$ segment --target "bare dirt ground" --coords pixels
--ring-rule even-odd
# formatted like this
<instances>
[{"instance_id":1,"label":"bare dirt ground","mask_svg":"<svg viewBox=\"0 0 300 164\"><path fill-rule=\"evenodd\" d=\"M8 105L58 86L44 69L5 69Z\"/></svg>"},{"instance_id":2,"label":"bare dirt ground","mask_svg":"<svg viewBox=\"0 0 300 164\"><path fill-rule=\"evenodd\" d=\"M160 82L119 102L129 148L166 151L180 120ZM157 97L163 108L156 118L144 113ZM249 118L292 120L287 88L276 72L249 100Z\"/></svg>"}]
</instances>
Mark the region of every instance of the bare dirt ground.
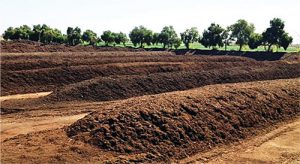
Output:
<instances>
[{"instance_id":1,"label":"bare dirt ground","mask_svg":"<svg viewBox=\"0 0 300 164\"><path fill-rule=\"evenodd\" d=\"M18 113L3 115L1 119L1 157L2 162L15 163L25 162L26 163L52 162L57 163L72 163L82 161L93 163L97 161L103 161L115 163L134 162L150 162L151 154L145 153L120 153L112 151L107 151L76 139L69 138L66 134L65 127L75 122L89 113L82 108L89 108L90 111L99 111L104 110L100 113L118 112L117 106L124 106L138 104L142 105L149 98L154 100L161 96L158 102L167 105L163 97L170 97L168 101L175 99L175 95L184 97L186 96L193 98L193 94L200 95L205 93L214 97L215 95L210 92L213 87L221 96L224 91L226 92L235 87L235 93L237 88L249 88L251 86L260 88L264 85L264 88L281 88L279 87L287 88L298 85L296 80L274 80L269 81L246 83L242 83L219 85L214 85L188 91L184 91L165 94L152 96L146 96L122 100L103 103L74 104L66 104L61 107L55 106L56 110L52 110L45 107L38 109L25 111ZM241 140L232 144L219 145L214 149L203 151L207 153L195 155L181 161L173 160L169 161L186 163L199 161L200 162L224 163L257 162L262 161L273 162L289 160L297 162L299 151L296 147L299 142L297 141L299 133L299 119L295 119L287 124L281 123L277 123L270 127L261 129L259 136L249 136L245 141ZM64 111L64 109L71 108L66 115L57 111ZM245 92L246 95L251 97L250 92ZM219 104L210 99L212 104ZM264 150L272 150L263 154ZM78 114L80 108L82 113ZM291 143L286 141L296 141ZM117 111L111 111L112 108ZM199 100L204 99L199 97ZM190 119L189 116L184 116Z\"/></svg>"},{"instance_id":2,"label":"bare dirt ground","mask_svg":"<svg viewBox=\"0 0 300 164\"><path fill-rule=\"evenodd\" d=\"M176 162L181 163L238 163L295 163L293 164L300 163L300 118L277 125L274 129L269 132L262 132L262 134L248 140L230 145L215 148L209 151L204 153L200 153Z\"/></svg>"},{"instance_id":3,"label":"bare dirt ground","mask_svg":"<svg viewBox=\"0 0 300 164\"><path fill-rule=\"evenodd\" d=\"M118 48L48 45L20 41L16 43L10 42L0 42L6 52L1 54L1 95L0 99L1 107L0 120L1 163L127 163L169 162L184 163L299 163L299 137L300 63L298 54L289 54L279 58L266 54L247 54L257 56L261 61L245 57L209 55L177 55L171 51L149 51Z\"/></svg>"},{"instance_id":4,"label":"bare dirt ground","mask_svg":"<svg viewBox=\"0 0 300 164\"><path fill-rule=\"evenodd\" d=\"M32 99L41 97L46 96L52 93L53 92L37 92L39 93L35 93L21 94L13 95L5 96L1 96L0 98L0 102L6 101L8 100L12 100L17 99L15 100L26 99Z\"/></svg>"},{"instance_id":5,"label":"bare dirt ground","mask_svg":"<svg viewBox=\"0 0 300 164\"><path fill-rule=\"evenodd\" d=\"M1 120L1 141L5 140L5 139L13 137L22 134L26 134L31 132L35 132L45 130L49 130L64 127L62 126L68 125L74 122L79 119L83 118L83 117L88 114L77 114L79 115L63 116L52 116L36 118L24 119L20 120L12 119L7 119Z\"/></svg>"}]
</instances>

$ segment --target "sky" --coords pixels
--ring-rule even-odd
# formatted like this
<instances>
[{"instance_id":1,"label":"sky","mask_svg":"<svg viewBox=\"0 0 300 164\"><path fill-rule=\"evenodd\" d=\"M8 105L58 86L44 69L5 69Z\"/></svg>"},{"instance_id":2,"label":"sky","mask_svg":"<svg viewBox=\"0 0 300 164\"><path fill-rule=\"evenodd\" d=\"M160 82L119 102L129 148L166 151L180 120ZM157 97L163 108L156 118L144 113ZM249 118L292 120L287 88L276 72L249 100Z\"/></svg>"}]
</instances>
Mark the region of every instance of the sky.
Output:
<instances>
[{"instance_id":1,"label":"sky","mask_svg":"<svg viewBox=\"0 0 300 164\"><path fill-rule=\"evenodd\" d=\"M300 44L300 29L299 12L300 0L0 0L1 7L0 14L0 31L1 35L9 26L15 27L26 24L31 26L35 24L46 24L54 28L59 28L64 34L69 26L73 27L78 26L83 30L90 29L99 34L106 30L110 30L116 32L124 32L128 34L135 26L143 25L148 28L156 32L160 32L163 27L168 25L172 25L178 33L182 32L186 29L192 27L197 27L201 34L211 23L216 23L226 27L234 23L239 19L244 19L256 26L256 32L262 33L269 25L270 20L276 17L280 18L285 21L285 29L294 39L294 44Z\"/></svg>"}]
</instances>

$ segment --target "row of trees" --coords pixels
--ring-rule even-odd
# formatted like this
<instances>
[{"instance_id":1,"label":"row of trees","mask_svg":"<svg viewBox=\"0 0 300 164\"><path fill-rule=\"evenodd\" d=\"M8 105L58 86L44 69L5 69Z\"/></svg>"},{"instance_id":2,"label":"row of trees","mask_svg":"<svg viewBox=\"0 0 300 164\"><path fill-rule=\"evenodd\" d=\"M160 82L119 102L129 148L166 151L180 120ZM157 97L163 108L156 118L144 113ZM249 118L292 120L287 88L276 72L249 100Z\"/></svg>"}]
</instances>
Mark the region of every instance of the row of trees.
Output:
<instances>
[{"instance_id":1,"label":"row of trees","mask_svg":"<svg viewBox=\"0 0 300 164\"><path fill-rule=\"evenodd\" d=\"M14 28L10 27L4 32L3 37L4 39L9 40L7 39L14 40L28 40L35 41L43 43L64 43L75 46L84 42L88 43L90 45L95 45L99 42L105 41L106 45L113 44L124 44L129 41L128 37L124 33L120 32L121 33L116 33L109 31L104 31L102 35L99 38L96 33L91 30L87 30L82 33L79 27L74 28L70 27L67 28L67 35L63 34L60 30L52 28L44 24L45 25L34 25L32 30L28 25L23 25L19 27Z\"/></svg>"},{"instance_id":2,"label":"row of trees","mask_svg":"<svg viewBox=\"0 0 300 164\"><path fill-rule=\"evenodd\" d=\"M220 25L212 23L208 29L203 32L203 35L199 42L206 47L214 47L218 46L221 47L225 46L225 51L227 46L232 42L235 41L236 44L239 45L239 50L242 50L243 46L248 45L250 49L255 49L263 44L268 51L270 51L272 46L275 45L279 47L283 47L286 50L291 43L292 43L293 39L288 33L284 31L284 23L280 18L276 18L270 21L270 27L265 30L262 34L255 33L255 28L253 24L251 24L244 20L239 20L234 24L230 26L225 29L220 26Z\"/></svg>"},{"instance_id":3,"label":"row of trees","mask_svg":"<svg viewBox=\"0 0 300 164\"><path fill-rule=\"evenodd\" d=\"M131 31L129 35L130 39L134 45L135 46L140 45L141 48L142 46L143 48L144 44L151 45L151 44L156 45L160 43L163 45L163 48L167 48L165 47L172 48L173 46L177 49L181 44L181 40L177 35L177 34L174 29L173 26L168 26L164 27L160 33L154 33L150 30L146 28L143 26L138 26L140 27L136 27Z\"/></svg>"},{"instance_id":4,"label":"row of trees","mask_svg":"<svg viewBox=\"0 0 300 164\"><path fill-rule=\"evenodd\" d=\"M32 30L27 24L16 28L10 27L4 32L3 37L5 39L15 40L20 39L36 41L44 43L66 43L70 45L75 45L80 44L83 42L93 45L103 41L107 46L113 44L111 45L121 44L125 45L129 40L136 46L144 47L144 45L155 45L162 44L164 48L178 48L183 43L188 50L193 42L198 42L204 46L210 48L217 49L217 47L225 47L227 51L227 46L233 43L238 44L241 51L244 46L248 45L251 49L255 49L261 45L265 46L266 50L269 52L274 44L278 47L282 47L286 50L293 40L293 39L284 29L284 23L280 18L275 18L270 21L270 27L265 30L262 34L255 33L255 26L245 20L239 20L232 25L225 28L221 27L219 24L213 23L206 29L204 31L201 37L196 27L188 29L181 33L180 34L180 38L172 26L165 26L160 33L156 33L143 26L135 27L129 34L129 39L126 34L121 32L117 33L109 31L104 31L102 35L98 37L96 33L91 30L87 30L82 33L79 27L71 28L73 27L68 27L66 36L60 30L44 25L34 25Z\"/></svg>"},{"instance_id":5,"label":"row of trees","mask_svg":"<svg viewBox=\"0 0 300 164\"><path fill-rule=\"evenodd\" d=\"M3 37L4 39L19 40L19 39L36 41L46 43L56 42L57 43L64 43L65 39L65 37L61 32L61 31L57 29L53 29L46 25L34 25L32 30L29 26L26 25L24 25L16 28L10 27L4 32Z\"/></svg>"}]
</instances>

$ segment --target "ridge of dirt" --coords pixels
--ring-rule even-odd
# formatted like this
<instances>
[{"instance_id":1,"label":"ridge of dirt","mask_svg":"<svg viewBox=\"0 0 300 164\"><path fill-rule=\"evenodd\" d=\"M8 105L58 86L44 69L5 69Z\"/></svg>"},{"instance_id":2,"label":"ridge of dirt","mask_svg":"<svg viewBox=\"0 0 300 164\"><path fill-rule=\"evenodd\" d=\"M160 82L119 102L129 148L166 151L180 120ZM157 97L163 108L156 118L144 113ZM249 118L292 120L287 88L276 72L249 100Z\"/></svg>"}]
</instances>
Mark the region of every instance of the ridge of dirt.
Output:
<instances>
[{"instance_id":1,"label":"ridge of dirt","mask_svg":"<svg viewBox=\"0 0 300 164\"><path fill-rule=\"evenodd\" d=\"M65 85L79 82L97 77L105 77L115 75L145 75L153 73L166 72L173 72L186 71L199 70L199 71L216 69L237 67L247 65L243 62L200 62L196 62L174 63L176 62L167 63L163 62L163 63L158 62L150 63L131 63L121 64L123 63L114 64L96 65L90 66L86 65L82 66L58 67L29 70L15 71L2 71L1 78L2 81L1 86L1 95L7 95L19 93L41 92L44 91L53 90L58 87ZM266 67L272 64L264 63L258 63L252 67Z\"/></svg>"},{"instance_id":2,"label":"ridge of dirt","mask_svg":"<svg viewBox=\"0 0 300 164\"><path fill-rule=\"evenodd\" d=\"M139 62L137 63L146 62L209 62L254 62L255 60L247 58L231 56L177 56L170 52L163 51L149 52L125 52L121 51L119 52L85 52L63 53L29 53L25 55L23 54L9 54L1 53L1 70L11 71L26 70L46 68L51 68L60 66L67 67L71 66L88 65L113 64L111 63L130 63Z\"/></svg>"},{"instance_id":3,"label":"ridge of dirt","mask_svg":"<svg viewBox=\"0 0 300 164\"><path fill-rule=\"evenodd\" d=\"M230 51L208 50L197 50L199 49L191 50L183 49L175 50L171 50L160 48L140 49L136 48L112 47L105 47L87 46L79 45L75 46L71 46L63 44L44 44L32 41L22 40L16 40L14 41L1 41L0 44L2 52L9 53L16 53L39 52L105 52L110 51L108 52L117 51L137 52L148 51L163 51L167 52L170 51L175 53L178 55L185 55L189 54L202 55L212 55L227 56L225 55L234 56L241 56L249 58L252 58L256 60L263 61L267 60L272 61L284 59L286 58L286 55L293 54L298 54L292 58L287 59L289 60L291 59L300 61L299 54L300 53L294 52L295 53L277 52L276 53L268 52L240 51Z\"/></svg>"},{"instance_id":4,"label":"ridge of dirt","mask_svg":"<svg viewBox=\"0 0 300 164\"><path fill-rule=\"evenodd\" d=\"M23 40L19 40L17 41L2 41L0 42L1 46L1 51L4 52L14 53L35 52L78 52L93 51L97 52L98 51L145 51L142 49L125 48L115 47L105 47L85 46L80 45L74 46L70 46L63 44L45 44L32 41Z\"/></svg>"},{"instance_id":5,"label":"ridge of dirt","mask_svg":"<svg viewBox=\"0 0 300 164\"><path fill-rule=\"evenodd\" d=\"M114 77L101 77L88 80L73 84L67 85L58 90L55 91L48 96L41 99L43 101L72 101L76 100L93 101L104 101L129 98L130 97L161 93L194 88L206 85L215 84L226 83L243 82L261 80L268 80L290 78L295 78L300 76L299 64L293 64L284 66L280 65L271 67L259 68L240 67L219 69L215 70L201 71L177 72L165 73L159 73L147 75L118 76Z\"/></svg>"},{"instance_id":6,"label":"ridge of dirt","mask_svg":"<svg viewBox=\"0 0 300 164\"><path fill-rule=\"evenodd\" d=\"M298 79L280 80L220 85L213 85L186 91L176 92L150 96L128 99L112 105L99 107L99 111L95 112L83 118L66 128L66 132L70 138L88 143L97 147L102 150L122 153L128 155L146 153L145 161L167 161L173 159L180 159L198 152L205 151L215 146L239 141L259 133L261 129L268 127L277 122L282 121L299 116L300 111L299 106L299 77Z\"/></svg>"}]
</instances>

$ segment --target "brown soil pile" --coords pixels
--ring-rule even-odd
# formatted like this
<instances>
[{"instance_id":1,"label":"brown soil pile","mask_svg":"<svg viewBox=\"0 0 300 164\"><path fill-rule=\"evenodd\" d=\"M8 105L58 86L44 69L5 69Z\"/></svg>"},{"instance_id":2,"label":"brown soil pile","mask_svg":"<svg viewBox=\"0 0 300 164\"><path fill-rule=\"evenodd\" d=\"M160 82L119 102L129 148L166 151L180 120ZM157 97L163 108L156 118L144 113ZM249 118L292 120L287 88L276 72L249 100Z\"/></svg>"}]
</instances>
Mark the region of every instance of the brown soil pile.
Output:
<instances>
[{"instance_id":1,"label":"brown soil pile","mask_svg":"<svg viewBox=\"0 0 300 164\"><path fill-rule=\"evenodd\" d=\"M133 154L146 153L146 161L158 161L182 158L194 153L207 150L214 146L241 140L259 133L261 129L270 126L274 123L295 117L300 114L299 105L299 98L300 94L299 85L299 79L283 80L233 84L209 86L192 90L128 99L117 103L99 107L99 112L95 112L78 121L66 128L67 135L73 139L80 140L105 150L113 151L128 154Z\"/></svg>"},{"instance_id":2,"label":"brown soil pile","mask_svg":"<svg viewBox=\"0 0 300 164\"><path fill-rule=\"evenodd\" d=\"M14 53L35 52L87 52L108 51L145 51L141 49L126 48L114 47L104 47L84 46L80 45L74 46L70 46L62 44L45 44L31 41L21 40L19 41L2 41L0 42L1 46L1 51L3 52Z\"/></svg>"},{"instance_id":3,"label":"brown soil pile","mask_svg":"<svg viewBox=\"0 0 300 164\"><path fill-rule=\"evenodd\" d=\"M31 53L25 54L3 54L1 57L1 94L4 95L48 91L54 90L56 88L65 85L79 82L97 77L116 75L140 75L163 72L191 71L192 70L205 70L236 67L247 65L251 65L254 67L265 67L273 64L271 63L257 62L249 59L238 57L188 56L178 56L174 55L170 52L108 52L82 53L76 52L78 53Z\"/></svg>"},{"instance_id":4,"label":"brown soil pile","mask_svg":"<svg viewBox=\"0 0 300 164\"><path fill-rule=\"evenodd\" d=\"M58 67L31 70L13 71L3 71L1 75L1 85L2 95L18 94L23 93L29 93L47 91L55 90L58 87L65 85L79 82L97 77L105 77L115 75L145 75L153 73L186 71L199 70L199 71L226 68L237 67L245 65L243 62L222 62L224 63L216 62L191 62L179 63L171 62L167 63L163 62L164 63L159 62L153 63L145 62L147 63L113 64L82 66Z\"/></svg>"},{"instance_id":5,"label":"brown soil pile","mask_svg":"<svg viewBox=\"0 0 300 164\"><path fill-rule=\"evenodd\" d=\"M51 100L58 101L86 100L89 101L103 101L121 99L138 96L168 92L180 90L184 90L198 87L211 84L231 83L238 82L244 82L260 80L267 80L300 77L300 72L299 68L300 64L282 65L277 65L275 63L273 67L257 68L242 67L228 68L204 71L175 72L167 73L159 73L147 75L120 76L112 77L102 77L68 85L56 91L43 99L47 101Z\"/></svg>"},{"instance_id":6,"label":"brown soil pile","mask_svg":"<svg viewBox=\"0 0 300 164\"><path fill-rule=\"evenodd\" d=\"M177 56L170 52L91 52L88 53L84 52L77 52L75 53L42 53L34 54L36 53L22 54L5 54L1 55L1 70L10 71L14 71L27 70L47 68L60 67L64 67L84 65L98 65L102 64L123 63L129 63L152 62L250 62L255 60L241 57L219 56Z\"/></svg>"}]
</instances>

